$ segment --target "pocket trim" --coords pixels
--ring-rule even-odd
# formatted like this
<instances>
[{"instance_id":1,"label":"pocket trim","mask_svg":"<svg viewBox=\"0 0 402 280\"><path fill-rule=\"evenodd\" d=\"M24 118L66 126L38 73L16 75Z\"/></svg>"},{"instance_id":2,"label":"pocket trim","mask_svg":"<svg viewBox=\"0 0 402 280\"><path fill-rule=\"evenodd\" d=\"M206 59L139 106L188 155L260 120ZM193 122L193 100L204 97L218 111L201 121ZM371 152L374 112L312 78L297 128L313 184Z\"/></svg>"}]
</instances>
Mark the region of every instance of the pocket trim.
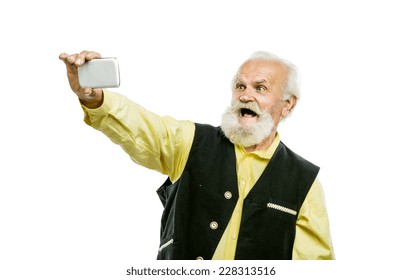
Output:
<instances>
[{"instance_id":1,"label":"pocket trim","mask_svg":"<svg viewBox=\"0 0 402 280\"><path fill-rule=\"evenodd\" d=\"M275 209L295 216L297 215L297 212L295 210L276 204L272 203L268 203L267 206L269 208Z\"/></svg>"},{"instance_id":2,"label":"pocket trim","mask_svg":"<svg viewBox=\"0 0 402 280\"><path fill-rule=\"evenodd\" d=\"M174 240L172 239L171 239L162 245L160 247L158 251L160 252L167 247L172 244L173 244Z\"/></svg>"}]
</instances>

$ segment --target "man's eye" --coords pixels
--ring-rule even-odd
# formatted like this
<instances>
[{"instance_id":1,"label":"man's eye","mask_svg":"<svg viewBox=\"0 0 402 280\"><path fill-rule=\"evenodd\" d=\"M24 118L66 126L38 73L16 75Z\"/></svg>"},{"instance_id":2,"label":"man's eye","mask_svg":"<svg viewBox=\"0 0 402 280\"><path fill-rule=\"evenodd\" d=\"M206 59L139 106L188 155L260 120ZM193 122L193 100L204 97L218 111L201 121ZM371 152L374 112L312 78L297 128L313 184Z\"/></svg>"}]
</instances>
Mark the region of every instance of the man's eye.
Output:
<instances>
[{"instance_id":1,"label":"man's eye","mask_svg":"<svg viewBox=\"0 0 402 280\"><path fill-rule=\"evenodd\" d=\"M243 85L239 84L235 87L239 90L244 90L247 88Z\"/></svg>"},{"instance_id":2,"label":"man's eye","mask_svg":"<svg viewBox=\"0 0 402 280\"><path fill-rule=\"evenodd\" d=\"M256 89L257 91L262 92L266 90L266 87L264 86L257 86Z\"/></svg>"}]
</instances>

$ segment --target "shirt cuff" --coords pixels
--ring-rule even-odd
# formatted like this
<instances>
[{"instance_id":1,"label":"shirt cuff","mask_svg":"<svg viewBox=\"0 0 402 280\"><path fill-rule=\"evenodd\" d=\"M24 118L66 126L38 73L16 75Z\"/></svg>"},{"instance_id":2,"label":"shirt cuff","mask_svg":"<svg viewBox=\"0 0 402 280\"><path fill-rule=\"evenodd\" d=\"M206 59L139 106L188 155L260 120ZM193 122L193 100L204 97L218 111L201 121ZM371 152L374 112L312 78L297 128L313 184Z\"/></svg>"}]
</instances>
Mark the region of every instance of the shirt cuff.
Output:
<instances>
[{"instance_id":1,"label":"shirt cuff","mask_svg":"<svg viewBox=\"0 0 402 280\"><path fill-rule=\"evenodd\" d=\"M90 126L94 127L95 129L98 125L100 120L104 117L108 115L112 108L113 100L115 97L115 93L112 92L107 90L103 90L104 97L103 98L103 102L101 106L97 108L92 109L87 107L81 103L81 106L84 112L84 122Z\"/></svg>"}]
</instances>

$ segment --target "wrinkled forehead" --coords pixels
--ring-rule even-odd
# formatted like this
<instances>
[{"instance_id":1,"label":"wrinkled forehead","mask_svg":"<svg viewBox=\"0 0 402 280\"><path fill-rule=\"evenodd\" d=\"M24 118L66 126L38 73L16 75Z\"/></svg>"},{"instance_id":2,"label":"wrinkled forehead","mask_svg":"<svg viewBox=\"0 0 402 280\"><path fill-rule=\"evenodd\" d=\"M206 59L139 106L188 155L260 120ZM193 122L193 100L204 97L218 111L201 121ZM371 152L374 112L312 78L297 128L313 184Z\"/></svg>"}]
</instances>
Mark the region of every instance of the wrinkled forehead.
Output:
<instances>
[{"instance_id":1,"label":"wrinkled forehead","mask_svg":"<svg viewBox=\"0 0 402 280\"><path fill-rule=\"evenodd\" d=\"M270 83L276 83L278 82L282 84L286 79L288 74L288 70L287 66L280 62L271 60L249 60L244 63L239 69L236 76L236 80L244 81L247 82L266 81Z\"/></svg>"}]
</instances>

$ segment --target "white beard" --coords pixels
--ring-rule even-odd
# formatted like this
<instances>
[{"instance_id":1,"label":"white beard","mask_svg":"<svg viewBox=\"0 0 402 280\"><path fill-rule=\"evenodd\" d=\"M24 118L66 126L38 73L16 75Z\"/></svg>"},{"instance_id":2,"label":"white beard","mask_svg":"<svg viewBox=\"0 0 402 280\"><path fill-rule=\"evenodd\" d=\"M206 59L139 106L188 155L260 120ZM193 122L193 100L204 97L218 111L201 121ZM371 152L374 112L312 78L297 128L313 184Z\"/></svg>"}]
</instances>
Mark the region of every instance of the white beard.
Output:
<instances>
[{"instance_id":1,"label":"white beard","mask_svg":"<svg viewBox=\"0 0 402 280\"><path fill-rule=\"evenodd\" d=\"M254 102L243 103L237 100L229 107L228 107L222 116L221 124L221 128L225 136L233 143L247 148L261 143L270 136L275 126L272 116L266 111L262 111L256 103ZM239 121L239 116L241 116L241 109L243 108L249 109L257 113L257 123L249 125L242 126Z\"/></svg>"}]
</instances>

